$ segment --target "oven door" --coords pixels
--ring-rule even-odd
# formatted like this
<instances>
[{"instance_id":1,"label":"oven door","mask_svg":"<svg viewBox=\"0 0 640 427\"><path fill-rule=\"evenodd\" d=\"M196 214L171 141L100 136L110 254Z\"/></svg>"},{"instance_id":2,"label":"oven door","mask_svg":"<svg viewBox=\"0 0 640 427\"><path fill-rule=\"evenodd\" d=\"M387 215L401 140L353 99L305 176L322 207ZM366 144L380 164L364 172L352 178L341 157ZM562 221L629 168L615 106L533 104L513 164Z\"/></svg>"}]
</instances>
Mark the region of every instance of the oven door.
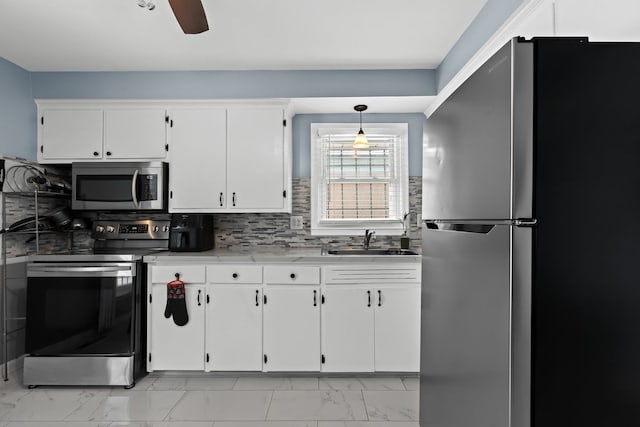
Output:
<instances>
[{"instance_id":1,"label":"oven door","mask_svg":"<svg viewBox=\"0 0 640 427\"><path fill-rule=\"evenodd\" d=\"M136 263L30 263L27 267L27 299L26 352L33 356L107 355L129 356L134 353L136 296L140 285L136 280Z\"/></svg>"},{"instance_id":2,"label":"oven door","mask_svg":"<svg viewBox=\"0 0 640 427\"><path fill-rule=\"evenodd\" d=\"M80 210L165 210L166 168L162 163L116 163L107 165L85 164L73 164L72 177L72 209Z\"/></svg>"}]
</instances>

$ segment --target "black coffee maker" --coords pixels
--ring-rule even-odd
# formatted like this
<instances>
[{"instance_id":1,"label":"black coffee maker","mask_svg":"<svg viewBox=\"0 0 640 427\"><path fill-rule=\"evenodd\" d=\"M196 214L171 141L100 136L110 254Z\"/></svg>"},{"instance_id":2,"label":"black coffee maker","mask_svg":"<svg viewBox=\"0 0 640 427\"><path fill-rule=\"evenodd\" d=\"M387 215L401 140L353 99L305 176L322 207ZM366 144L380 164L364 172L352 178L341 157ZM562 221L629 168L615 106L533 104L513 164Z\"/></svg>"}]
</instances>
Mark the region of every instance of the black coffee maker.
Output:
<instances>
[{"instance_id":1,"label":"black coffee maker","mask_svg":"<svg viewBox=\"0 0 640 427\"><path fill-rule=\"evenodd\" d=\"M214 247L214 238L213 215L209 214L172 214L170 227L169 248L171 251L182 252L188 251L189 252L210 250Z\"/></svg>"}]
</instances>

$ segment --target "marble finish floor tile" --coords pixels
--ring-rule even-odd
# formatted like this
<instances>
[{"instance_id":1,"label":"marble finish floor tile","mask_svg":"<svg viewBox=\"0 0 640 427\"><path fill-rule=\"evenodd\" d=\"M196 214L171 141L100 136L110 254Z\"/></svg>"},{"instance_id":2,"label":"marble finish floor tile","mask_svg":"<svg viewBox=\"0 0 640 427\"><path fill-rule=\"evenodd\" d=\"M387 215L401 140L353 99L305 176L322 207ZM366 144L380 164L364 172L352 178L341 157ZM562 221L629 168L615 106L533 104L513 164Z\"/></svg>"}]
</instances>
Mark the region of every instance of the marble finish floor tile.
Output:
<instances>
[{"instance_id":1,"label":"marble finish floor tile","mask_svg":"<svg viewBox=\"0 0 640 427\"><path fill-rule=\"evenodd\" d=\"M207 420L240 420L245 421L265 419L273 391L187 391L185 395L173 409L166 420L170 421Z\"/></svg>"},{"instance_id":2,"label":"marble finish floor tile","mask_svg":"<svg viewBox=\"0 0 640 427\"><path fill-rule=\"evenodd\" d=\"M113 422L108 424L108 427L213 427L214 423L210 421L208 422L187 422L183 421L177 422L155 421L157 422Z\"/></svg>"},{"instance_id":3,"label":"marble finish floor tile","mask_svg":"<svg viewBox=\"0 0 640 427\"><path fill-rule=\"evenodd\" d=\"M318 421L318 427L419 427L419 422L409 422L387 421L360 421L338 422L334 422Z\"/></svg>"},{"instance_id":4,"label":"marble finish floor tile","mask_svg":"<svg viewBox=\"0 0 640 427\"><path fill-rule=\"evenodd\" d=\"M318 378L292 377L239 377L234 387L234 390L318 390Z\"/></svg>"},{"instance_id":5,"label":"marble finish floor tile","mask_svg":"<svg viewBox=\"0 0 640 427\"><path fill-rule=\"evenodd\" d=\"M274 391L273 397L266 420L366 420L367 416L361 392L355 391Z\"/></svg>"},{"instance_id":6,"label":"marble finish floor tile","mask_svg":"<svg viewBox=\"0 0 640 427\"><path fill-rule=\"evenodd\" d=\"M213 390L232 390L238 378L232 377L225 377L204 376L200 377L159 377L146 389L151 391L164 390L198 390L202 391Z\"/></svg>"},{"instance_id":7,"label":"marble finish floor tile","mask_svg":"<svg viewBox=\"0 0 640 427\"><path fill-rule=\"evenodd\" d=\"M319 385L319 389L324 390L402 390L402 391L406 390L401 378L387 377L359 377L352 378L336 377L326 377L320 378Z\"/></svg>"},{"instance_id":8,"label":"marble finish floor tile","mask_svg":"<svg viewBox=\"0 0 640 427\"><path fill-rule=\"evenodd\" d=\"M107 396L99 402L88 404L85 407L81 408L67 418L70 421L163 421L169 412L186 392L182 391L138 391L116 390L114 389L111 394Z\"/></svg>"},{"instance_id":9,"label":"marble finish floor tile","mask_svg":"<svg viewBox=\"0 0 640 427\"><path fill-rule=\"evenodd\" d=\"M100 400L106 397L108 392L104 391L82 390L65 390L56 389L52 390L41 390L26 392L18 392L8 393L0 398L0 419L14 421L63 421L70 415L77 411L85 404Z\"/></svg>"},{"instance_id":10,"label":"marble finish floor tile","mask_svg":"<svg viewBox=\"0 0 640 427\"><path fill-rule=\"evenodd\" d=\"M317 427L317 421L219 421L215 422L213 427Z\"/></svg>"},{"instance_id":11,"label":"marble finish floor tile","mask_svg":"<svg viewBox=\"0 0 640 427\"><path fill-rule=\"evenodd\" d=\"M370 421L418 421L419 396L417 391L365 391L362 392L364 397L368 416Z\"/></svg>"},{"instance_id":12,"label":"marble finish floor tile","mask_svg":"<svg viewBox=\"0 0 640 427\"><path fill-rule=\"evenodd\" d=\"M419 390L420 381L419 378L403 378L402 380L406 390L411 391L415 391Z\"/></svg>"},{"instance_id":13,"label":"marble finish floor tile","mask_svg":"<svg viewBox=\"0 0 640 427\"><path fill-rule=\"evenodd\" d=\"M109 427L112 425L108 422L104 422L100 423L96 422L78 422L56 421L40 421L36 422L32 421L10 421L6 422L0 422L0 427Z\"/></svg>"}]
</instances>

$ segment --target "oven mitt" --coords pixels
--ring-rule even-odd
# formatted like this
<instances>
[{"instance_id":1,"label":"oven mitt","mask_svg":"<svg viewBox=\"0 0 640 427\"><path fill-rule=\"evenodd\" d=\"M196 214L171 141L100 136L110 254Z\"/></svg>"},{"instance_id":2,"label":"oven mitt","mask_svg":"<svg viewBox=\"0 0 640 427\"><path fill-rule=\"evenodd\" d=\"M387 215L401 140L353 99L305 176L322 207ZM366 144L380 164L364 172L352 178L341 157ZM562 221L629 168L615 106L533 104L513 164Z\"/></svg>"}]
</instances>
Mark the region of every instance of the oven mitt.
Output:
<instances>
[{"instance_id":1,"label":"oven mitt","mask_svg":"<svg viewBox=\"0 0 640 427\"><path fill-rule=\"evenodd\" d=\"M179 326L183 326L188 323L188 316L185 297L185 286L184 282L178 279L167 283L167 301L164 314L165 318L173 317L174 323Z\"/></svg>"}]
</instances>

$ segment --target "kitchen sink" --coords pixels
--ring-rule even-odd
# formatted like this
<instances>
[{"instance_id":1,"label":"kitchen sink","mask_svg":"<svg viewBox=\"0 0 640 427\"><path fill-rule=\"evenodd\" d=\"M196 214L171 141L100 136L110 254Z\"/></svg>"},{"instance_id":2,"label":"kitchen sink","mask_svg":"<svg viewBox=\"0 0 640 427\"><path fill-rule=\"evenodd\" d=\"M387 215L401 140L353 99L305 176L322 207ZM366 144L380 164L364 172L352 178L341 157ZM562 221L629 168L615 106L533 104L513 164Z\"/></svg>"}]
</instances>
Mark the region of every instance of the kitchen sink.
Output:
<instances>
[{"instance_id":1,"label":"kitchen sink","mask_svg":"<svg viewBox=\"0 0 640 427\"><path fill-rule=\"evenodd\" d=\"M323 252L324 255L368 255L372 256L387 255L418 255L418 253L412 250L406 249L329 249Z\"/></svg>"}]
</instances>

